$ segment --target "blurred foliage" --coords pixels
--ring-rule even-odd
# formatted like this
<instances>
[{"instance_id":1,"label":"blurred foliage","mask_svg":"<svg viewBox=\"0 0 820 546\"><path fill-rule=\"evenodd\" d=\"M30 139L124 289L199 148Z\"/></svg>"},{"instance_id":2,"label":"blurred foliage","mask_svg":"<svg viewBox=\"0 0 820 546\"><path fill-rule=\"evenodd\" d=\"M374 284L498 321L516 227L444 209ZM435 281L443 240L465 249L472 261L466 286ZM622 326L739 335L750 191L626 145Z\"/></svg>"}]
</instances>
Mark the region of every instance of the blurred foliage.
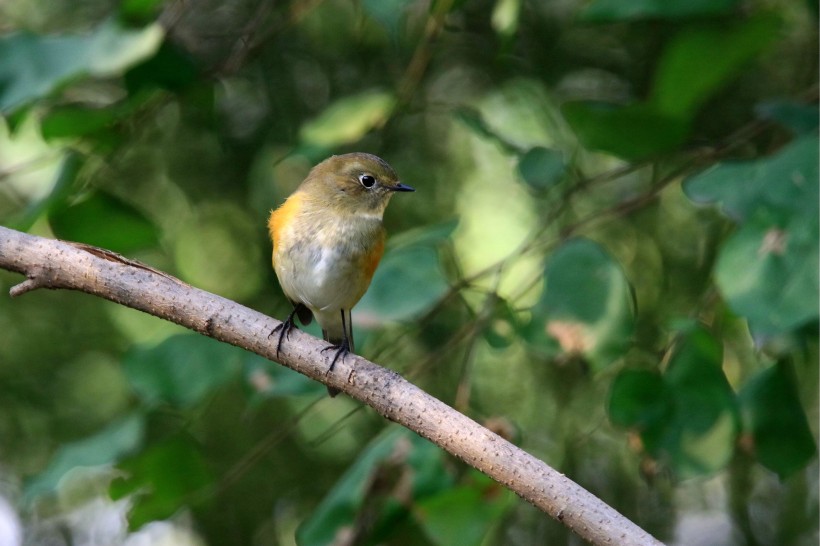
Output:
<instances>
[{"instance_id":1,"label":"blurred foliage","mask_svg":"<svg viewBox=\"0 0 820 546\"><path fill-rule=\"evenodd\" d=\"M818 179L818 138L814 136L798 139L771 158L731 165L720 165L689 180L686 186L687 192L694 200L720 201L725 212L740 223L738 231L726 241L719 253L715 271L716 281L722 293L734 310L749 320L751 332L757 337L788 332L801 325L818 319L818 309L813 296L818 294L820 257L817 240L820 193L816 184L810 182Z\"/></svg>"},{"instance_id":2,"label":"blurred foliage","mask_svg":"<svg viewBox=\"0 0 820 546\"><path fill-rule=\"evenodd\" d=\"M363 150L385 157L417 192L395 198L387 211L388 250L367 294L354 312L358 352L395 370L560 470L668 544L815 544L818 539L818 58L816 1L614 0L543 2L516 0L307 0L303 1L9 0L0 5L0 224L35 233L107 247L282 319L289 310L269 265L265 217L295 188L313 164L333 153ZM334 544L574 544L569 531L422 439L285 368L142 314L83 294L40 291L0 305L0 495L12 501L24 520L27 544ZM4 291L20 277L0 272Z\"/></svg>"}]
</instances>

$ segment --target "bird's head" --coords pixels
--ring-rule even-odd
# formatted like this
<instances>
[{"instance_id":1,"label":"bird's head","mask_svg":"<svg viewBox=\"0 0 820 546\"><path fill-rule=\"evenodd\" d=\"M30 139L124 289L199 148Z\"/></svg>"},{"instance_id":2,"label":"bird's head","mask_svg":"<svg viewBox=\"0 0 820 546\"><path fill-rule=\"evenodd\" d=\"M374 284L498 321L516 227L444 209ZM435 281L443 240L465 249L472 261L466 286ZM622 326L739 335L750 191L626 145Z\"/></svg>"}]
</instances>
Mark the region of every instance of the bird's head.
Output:
<instances>
[{"instance_id":1,"label":"bird's head","mask_svg":"<svg viewBox=\"0 0 820 546\"><path fill-rule=\"evenodd\" d=\"M300 190L307 193L311 198L339 212L361 215L381 216L394 192L411 192L415 189L401 183L392 167L382 159L374 155L365 153L350 153L332 156L315 166L302 184Z\"/></svg>"}]
</instances>

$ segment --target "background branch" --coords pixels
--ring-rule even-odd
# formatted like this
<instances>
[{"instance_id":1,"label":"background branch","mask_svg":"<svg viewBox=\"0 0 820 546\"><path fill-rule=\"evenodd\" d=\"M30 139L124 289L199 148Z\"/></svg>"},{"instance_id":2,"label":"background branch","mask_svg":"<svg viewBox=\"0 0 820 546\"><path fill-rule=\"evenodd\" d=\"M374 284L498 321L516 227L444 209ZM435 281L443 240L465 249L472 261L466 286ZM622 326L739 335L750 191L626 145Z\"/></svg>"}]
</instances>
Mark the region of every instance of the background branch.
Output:
<instances>
[{"instance_id":1,"label":"background branch","mask_svg":"<svg viewBox=\"0 0 820 546\"><path fill-rule=\"evenodd\" d=\"M304 375L338 389L373 408L384 417L412 430L494 479L594 544L644 545L660 543L609 506L559 472L416 387L395 373L355 355L337 363L333 374L325 374L329 366L328 355L322 353L325 343L300 331L294 331L278 356L268 336L278 322L260 313L229 300L193 287L171 276L108 251L85 245L47 239L0 227L0 268L26 275L28 279L10 290L12 297L37 288L76 290L92 294L173 322L195 331L276 361Z\"/></svg>"}]
</instances>

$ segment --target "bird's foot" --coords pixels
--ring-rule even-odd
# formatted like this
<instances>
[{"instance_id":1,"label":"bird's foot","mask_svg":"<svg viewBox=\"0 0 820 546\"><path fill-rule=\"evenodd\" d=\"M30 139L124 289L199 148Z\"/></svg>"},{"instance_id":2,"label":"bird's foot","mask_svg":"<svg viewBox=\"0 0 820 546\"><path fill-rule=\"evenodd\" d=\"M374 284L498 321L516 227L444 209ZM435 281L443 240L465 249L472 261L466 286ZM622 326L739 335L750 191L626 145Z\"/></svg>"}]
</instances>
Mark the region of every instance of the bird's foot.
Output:
<instances>
[{"instance_id":1,"label":"bird's foot","mask_svg":"<svg viewBox=\"0 0 820 546\"><path fill-rule=\"evenodd\" d=\"M275 333L279 332L276 351L276 355L278 358L282 343L284 338L289 336L292 329L296 327L295 325L294 318L297 312L297 308L295 308L288 316L285 321L282 322L271 331L268 337L270 339Z\"/></svg>"},{"instance_id":2,"label":"bird's foot","mask_svg":"<svg viewBox=\"0 0 820 546\"><path fill-rule=\"evenodd\" d=\"M333 369L336 363L340 357L343 361L346 355L350 353L350 348L348 340L344 339L342 342L337 345L331 345L321 350L321 352L324 352L332 350L336 352L326 373L326 375L330 373Z\"/></svg>"},{"instance_id":3,"label":"bird's foot","mask_svg":"<svg viewBox=\"0 0 820 546\"><path fill-rule=\"evenodd\" d=\"M350 353L350 348L348 340L344 339L339 345L331 345L321 350L323 352L332 350L336 351L334 357L325 375L329 375L332 371L336 363L340 357L343 361L346 355ZM330 397L334 397L341 391L335 387L327 386L327 389Z\"/></svg>"}]
</instances>

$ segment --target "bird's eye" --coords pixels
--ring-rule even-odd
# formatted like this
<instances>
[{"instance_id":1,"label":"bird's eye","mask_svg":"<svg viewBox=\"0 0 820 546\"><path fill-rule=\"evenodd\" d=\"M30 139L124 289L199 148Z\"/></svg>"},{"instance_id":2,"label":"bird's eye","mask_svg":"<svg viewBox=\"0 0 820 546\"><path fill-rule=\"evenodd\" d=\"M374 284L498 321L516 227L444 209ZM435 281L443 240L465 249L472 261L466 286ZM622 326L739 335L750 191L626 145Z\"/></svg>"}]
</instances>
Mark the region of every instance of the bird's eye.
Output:
<instances>
[{"instance_id":1,"label":"bird's eye","mask_svg":"<svg viewBox=\"0 0 820 546\"><path fill-rule=\"evenodd\" d=\"M375 177L371 175L363 174L359 176L360 183L366 188L371 188L375 185L376 181Z\"/></svg>"}]
</instances>

